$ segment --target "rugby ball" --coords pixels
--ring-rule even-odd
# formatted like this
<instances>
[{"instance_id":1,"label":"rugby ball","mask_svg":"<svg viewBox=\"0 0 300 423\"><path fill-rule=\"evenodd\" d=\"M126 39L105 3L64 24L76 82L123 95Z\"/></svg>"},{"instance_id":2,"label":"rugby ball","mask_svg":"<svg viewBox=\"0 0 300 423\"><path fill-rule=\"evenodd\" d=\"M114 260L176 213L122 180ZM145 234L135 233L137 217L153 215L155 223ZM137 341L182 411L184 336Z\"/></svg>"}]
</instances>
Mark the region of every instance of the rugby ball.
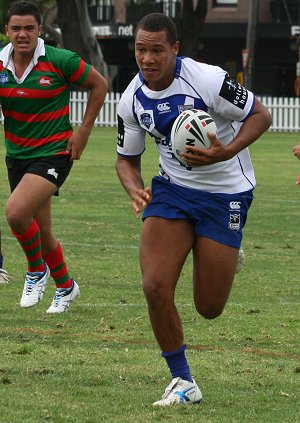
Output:
<instances>
[{"instance_id":1,"label":"rugby ball","mask_svg":"<svg viewBox=\"0 0 300 423\"><path fill-rule=\"evenodd\" d=\"M181 163L186 164L186 162L179 153L188 151L188 146L193 146L204 149L210 148L211 142L207 134L209 132L217 133L217 129L214 121L208 113L202 110L194 109L190 109L182 112L176 119L173 124L171 132L171 138L172 150L175 156Z\"/></svg>"}]
</instances>

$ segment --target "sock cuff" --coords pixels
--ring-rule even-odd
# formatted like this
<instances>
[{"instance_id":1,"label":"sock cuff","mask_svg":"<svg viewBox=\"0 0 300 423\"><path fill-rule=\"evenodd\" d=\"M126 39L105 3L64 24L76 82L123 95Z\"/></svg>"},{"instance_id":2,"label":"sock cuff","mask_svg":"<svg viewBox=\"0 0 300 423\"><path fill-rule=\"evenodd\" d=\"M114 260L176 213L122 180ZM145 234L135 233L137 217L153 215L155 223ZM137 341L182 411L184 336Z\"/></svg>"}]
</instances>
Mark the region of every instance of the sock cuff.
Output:
<instances>
[{"instance_id":1,"label":"sock cuff","mask_svg":"<svg viewBox=\"0 0 300 423\"><path fill-rule=\"evenodd\" d=\"M30 226L26 229L24 233L20 234L19 234L16 232L11 228L10 228L13 235L20 241L27 240L28 238L32 238L35 234L39 232L39 227L37 221L34 219Z\"/></svg>"},{"instance_id":2,"label":"sock cuff","mask_svg":"<svg viewBox=\"0 0 300 423\"><path fill-rule=\"evenodd\" d=\"M167 357L171 357L182 354L185 350L186 350L187 346L185 343L183 346L182 344L182 347L177 350L168 352L163 352L161 353L162 357L167 358Z\"/></svg>"}]
</instances>

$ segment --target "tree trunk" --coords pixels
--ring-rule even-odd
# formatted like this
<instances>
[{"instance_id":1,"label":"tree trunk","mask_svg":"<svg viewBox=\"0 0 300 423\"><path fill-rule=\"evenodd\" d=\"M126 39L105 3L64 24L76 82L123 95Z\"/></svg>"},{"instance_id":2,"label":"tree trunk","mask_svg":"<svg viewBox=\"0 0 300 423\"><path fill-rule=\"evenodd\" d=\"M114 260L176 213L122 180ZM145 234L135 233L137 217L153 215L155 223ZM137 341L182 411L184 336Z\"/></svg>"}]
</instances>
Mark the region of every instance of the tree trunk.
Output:
<instances>
[{"instance_id":1,"label":"tree trunk","mask_svg":"<svg viewBox=\"0 0 300 423\"><path fill-rule=\"evenodd\" d=\"M57 17L57 6L56 5L45 8L43 12L43 27L44 33L48 34L55 42L58 48L63 48L63 41L61 33L54 25L54 22Z\"/></svg>"},{"instance_id":2,"label":"tree trunk","mask_svg":"<svg viewBox=\"0 0 300 423\"><path fill-rule=\"evenodd\" d=\"M93 32L92 25L89 16L87 6L87 0L57 0L57 4L58 12L57 21L61 30L64 48L75 52L81 56L86 62L91 64L109 81L107 67L99 44Z\"/></svg>"},{"instance_id":3,"label":"tree trunk","mask_svg":"<svg viewBox=\"0 0 300 423\"><path fill-rule=\"evenodd\" d=\"M180 55L187 56L196 59L199 57L199 43L201 39L201 33L205 20L207 12L207 0L182 0L181 20L180 49Z\"/></svg>"}]
</instances>

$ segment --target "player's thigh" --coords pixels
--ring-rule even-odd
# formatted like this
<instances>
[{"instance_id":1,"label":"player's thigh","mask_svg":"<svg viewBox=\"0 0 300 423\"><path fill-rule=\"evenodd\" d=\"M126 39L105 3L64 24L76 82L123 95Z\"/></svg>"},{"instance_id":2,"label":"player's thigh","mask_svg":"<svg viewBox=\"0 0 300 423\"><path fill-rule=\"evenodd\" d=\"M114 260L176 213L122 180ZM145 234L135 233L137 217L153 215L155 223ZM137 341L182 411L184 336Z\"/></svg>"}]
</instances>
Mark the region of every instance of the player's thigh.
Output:
<instances>
[{"instance_id":1,"label":"player's thigh","mask_svg":"<svg viewBox=\"0 0 300 423\"><path fill-rule=\"evenodd\" d=\"M193 226L189 221L178 219L165 219L157 217L148 217L144 222L141 238L140 251L140 261L144 285L154 284L165 285L171 287L175 286L180 274L183 265L187 256L191 250L195 241L195 235Z\"/></svg>"},{"instance_id":2,"label":"player's thigh","mask_svg":"<svg viewBox=\"0 0 300 423\"><path fill-rule=\"evenodd\" d=\"M6 209L8 217L11 216L18 215L22 217L34 215L36 211L40 209L57 190L57 187L52 183L40 176L28 173L24 175L20 182L11 194L8 200Z\"/></svg>"},{"instance_id":3,"label":"player's thigh","mask_svg":"<svg viewBox=\"0 0 300 423\"><path fill-rule=\"evenodd\" d=\"M196 307L200 314L208 318L214 318L221 314L225 306L228 299L233 282L239 249L225 245L205 237L197 237L193 251L194 267L194 299Z\"/></svg>"}]
</instances>

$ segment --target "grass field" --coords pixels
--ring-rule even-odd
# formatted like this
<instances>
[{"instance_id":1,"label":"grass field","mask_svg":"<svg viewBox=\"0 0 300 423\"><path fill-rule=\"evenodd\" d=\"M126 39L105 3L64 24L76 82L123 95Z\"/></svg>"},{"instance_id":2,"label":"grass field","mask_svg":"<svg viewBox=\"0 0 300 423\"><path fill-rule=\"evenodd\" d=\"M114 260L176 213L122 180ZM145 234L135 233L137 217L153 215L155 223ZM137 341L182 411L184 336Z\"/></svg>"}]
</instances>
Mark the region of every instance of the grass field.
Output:
<instances>
[{"instance_id":1,"label":"grass field","mask_svg":"<svg viewBox=\"0 0 300 423\"><path fill-rule=\"evenodd\" d=\"M75 276L81 288L81 296L65 315L47 315L46 311L52 299L54 284L50 282L42 302L35 308L24 310L19 305L26 266L21 249L10 233L2 211L1 215L2 241L5 258L5 266L11 275L11 283L0 287L1 300L0 341L0 384L1 422L10 423L89 423L107 422L112 423L194 422L205 423L300 423L300 328L299 307L300 299L299 277L300 259L299 216L300 190L294 183L300 164L292 154L292 148L300 139L296 134L266 134L250 148L257 178L257 186L244 235L243 245L246 255L246 267L237 277L227 306L222 316L212 321L206 321L197 314L193 306L191 280L191 259L187 261L178 285L177 302L183 321L191 369L204 394L204 402L199 406L160 409L152 408L152 402L159 399L170 380L169 374L152 334L140 282L138 251L141 222L133 217L129 201L114 172L116 129L98 128L94 132L82 159L74 165L71 175L61 190L61 196L53 199L53 229L62 244L71 274ZM143 162L145 179L148 184L157 167L157 155L150 141ZM9 193L4 162L0 168L0 197L3 211ZM4 148L2 144L0 154L4 159Z\"/></svg>"}]
</instances>

